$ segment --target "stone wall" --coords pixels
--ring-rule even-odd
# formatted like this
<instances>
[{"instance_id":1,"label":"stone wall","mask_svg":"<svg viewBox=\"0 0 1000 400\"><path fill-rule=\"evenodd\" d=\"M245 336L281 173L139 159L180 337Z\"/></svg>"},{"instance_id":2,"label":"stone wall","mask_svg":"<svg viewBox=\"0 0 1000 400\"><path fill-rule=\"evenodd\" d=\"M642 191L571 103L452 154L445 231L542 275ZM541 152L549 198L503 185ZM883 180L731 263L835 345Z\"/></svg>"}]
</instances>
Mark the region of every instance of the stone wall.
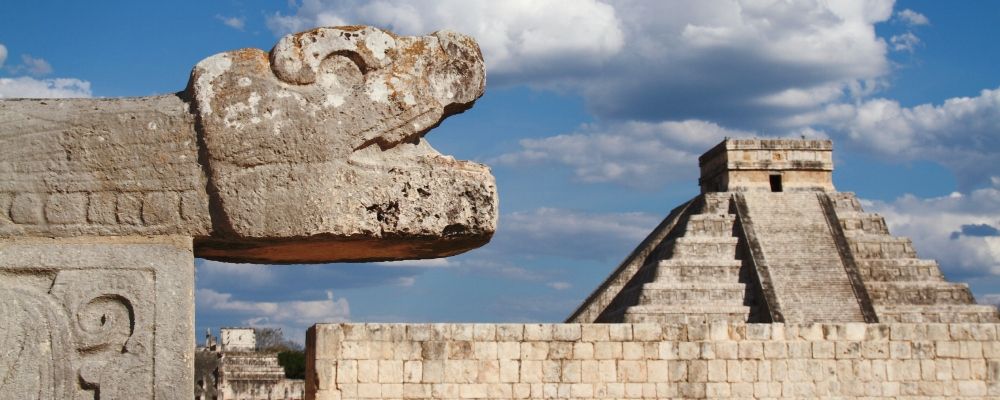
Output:
<instances>
[{"instance_id":1,"label":"stone wall","mask_svg":"<svg viewBox=\"0 0 1000 400\"><path fill-rule=\"evenodd\" d=\"M904 397L909 396L1000 397L1000 324L824 324L806 325L717 323L684 325L635 324L317 324L307 333L307 399L387 398L664 398L773 397L796 398L825 397Z\"/></svg>"}]
</instances>

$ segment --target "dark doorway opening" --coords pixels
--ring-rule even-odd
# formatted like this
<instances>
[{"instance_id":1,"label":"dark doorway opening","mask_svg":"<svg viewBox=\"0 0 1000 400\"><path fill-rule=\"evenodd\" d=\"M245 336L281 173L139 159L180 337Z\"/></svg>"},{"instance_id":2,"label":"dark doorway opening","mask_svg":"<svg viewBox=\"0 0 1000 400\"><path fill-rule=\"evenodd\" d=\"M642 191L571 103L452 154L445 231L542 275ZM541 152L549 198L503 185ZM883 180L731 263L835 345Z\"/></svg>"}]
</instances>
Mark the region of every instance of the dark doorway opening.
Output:
<instances>
[{"instance_id":1,"label":"dark doorway opening","mask_svg":"<svg viewBox=\"0 0 1000 400\"><path fill-rule=\"evenodd\" d=\"M772 192L783 192L782 183L782 175L770 175L770 187Z\"/></svg>"}]
</instances>

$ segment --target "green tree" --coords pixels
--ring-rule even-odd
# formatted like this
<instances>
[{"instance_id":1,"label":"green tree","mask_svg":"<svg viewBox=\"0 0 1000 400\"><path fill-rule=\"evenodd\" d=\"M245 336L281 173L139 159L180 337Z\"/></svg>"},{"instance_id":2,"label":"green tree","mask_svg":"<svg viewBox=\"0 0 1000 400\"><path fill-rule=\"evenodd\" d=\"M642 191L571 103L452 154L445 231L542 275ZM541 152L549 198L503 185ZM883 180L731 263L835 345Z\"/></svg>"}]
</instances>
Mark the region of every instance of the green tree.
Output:
<instances>
[{"instance_id":1,"label":"green tree","mask_svg":"<svg viewBox=\"0 0 1000 400\"><path fill-rule=\"evenodd\" d=\"M304 379L306 366L305 355L304 351L292 350L278 352L278 360L280 365L284 368L286 378L293 379Z\"/></svg>"},{"instance_id":2,"label":"green tree","mask_svg":"<svg viewBox=\"0 0 1000 400\"><path fill-rule=\"evenodd\" d=\"M255 328L257 350L264 352L277 352L278 362L284 369L286 378L293 379L305 379L305 355L302 345L296 342L284 338L281 328Z\"/></svg>"}]
</instances>

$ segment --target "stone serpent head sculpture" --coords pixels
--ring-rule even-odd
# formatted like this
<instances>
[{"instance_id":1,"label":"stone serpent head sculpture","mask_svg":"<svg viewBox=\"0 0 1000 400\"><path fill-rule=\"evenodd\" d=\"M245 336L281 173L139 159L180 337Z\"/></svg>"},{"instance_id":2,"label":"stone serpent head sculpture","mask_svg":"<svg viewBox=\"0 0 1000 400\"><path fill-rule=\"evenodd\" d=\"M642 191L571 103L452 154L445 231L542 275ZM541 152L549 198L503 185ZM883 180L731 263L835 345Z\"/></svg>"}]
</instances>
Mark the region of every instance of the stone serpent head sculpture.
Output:
<instances>
[{"instance_id":1,"label":"stone serpent head sculpture","mask_svg":"<svg viewBox=\"0 0 1000 400\"><path fill-rule=\"evenodd\" d=\"M439 154L423 137L446 117L467 110L485 90L485 69L478 45L468 36L445 31L417 37L399 36L373 27L347 26L312 30L283 37L269 53L253 48L216 54L196 64L186 90L174 95L116 99L0 100L0 236L86 236L181 235L194 237L196 256L238 262L292 263L383 260L438 257L460 253L487 243L495 229L497 216L496 184L487 167Z\"/></svg>"}]
</instances>

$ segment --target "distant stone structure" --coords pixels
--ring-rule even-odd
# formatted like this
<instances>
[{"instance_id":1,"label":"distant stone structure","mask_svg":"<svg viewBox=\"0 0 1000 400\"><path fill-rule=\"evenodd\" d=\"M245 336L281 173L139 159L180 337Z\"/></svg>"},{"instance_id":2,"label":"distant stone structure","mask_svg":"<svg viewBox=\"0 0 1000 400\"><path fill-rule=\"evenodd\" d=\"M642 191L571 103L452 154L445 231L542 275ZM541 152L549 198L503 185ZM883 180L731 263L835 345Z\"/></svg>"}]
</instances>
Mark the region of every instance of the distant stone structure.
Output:
<instances>
[{"instance_id":1,"label":"distant stone structure","mask_svg":"<svg viewBox=\"0 0 1000 400\"><path fill-rule=\"evenodd\" d=\"M864 211L854 194L834 190L831 140L758 139L727 139L699 157L701 194L673 211L570 317L569 322L650 322L699 323L719 321L813 323L859 322L999 322L996 307L976 304L966 284L945 282L936 262L918 258L909 239L891 236L882 217Z\"/></svg>"},{"instance_id":2,"label":"distant stone structure","mask_svg":"<svg viewBox=\"0 0 1000 400\"><path fill-rule=\"evenodd\" d=\"M935 261L918 259L909 240L891 236L882 217L864 212L854 194L835 191L832 181L832 143L827 140L727 139L700 158L702 194L675 209L563 324L317 324L307 332L307 399L450 398L478 399L851 398L1000 398L1000 329L996 307L974 304L967 285L945 282Z\"/></svg>"},{"instance_id":3,"label":"distant stone structure","mask_svg":"<svg viewBox=\"0 0 1000 400\"><path fill-rule=\"evenodd\" d=\"M195 381L194 400L300 400L304 398L305 388L303 379L286 379L283 367L279 363L276 352L265 352L256 350L256 334L254 328L220 328L221 341L217 341L210 332L206 334L205 346L198 348L195 357Z\"/></svg>"},{"instance_id":4,"label":"distant stone structure","mask_svg":"<svg viewBox=\"0 0 1000 400\"><path fill-rule=\"evenodd\" d=\"M0 394L17 399L188 399L192 393L194 353L194 256L232 262L313 263L431 258L455 255L487 243L496 228L497 210L495 182L487 166L439 154L423 137L448 116L468 110L485 89L485 67L478 45L469 36L443 31L423 36L400 36L372 27L320 28L283 37L270 52L246 48L214 55L195 65L187 89L172 95L111 99L0 99L0 316Z\"/></svg>"},{"instance_id":5,"label":"distant stone structure","mask_svg":"<svg viewBox=\"0 0 1000 400\"><path fill-rule=\"evenodd\" d=\"M256 331L252 328L220 328L221 350L228 352L253 351L257 348L256 339Z\"/></svg>"}]
</instances>

